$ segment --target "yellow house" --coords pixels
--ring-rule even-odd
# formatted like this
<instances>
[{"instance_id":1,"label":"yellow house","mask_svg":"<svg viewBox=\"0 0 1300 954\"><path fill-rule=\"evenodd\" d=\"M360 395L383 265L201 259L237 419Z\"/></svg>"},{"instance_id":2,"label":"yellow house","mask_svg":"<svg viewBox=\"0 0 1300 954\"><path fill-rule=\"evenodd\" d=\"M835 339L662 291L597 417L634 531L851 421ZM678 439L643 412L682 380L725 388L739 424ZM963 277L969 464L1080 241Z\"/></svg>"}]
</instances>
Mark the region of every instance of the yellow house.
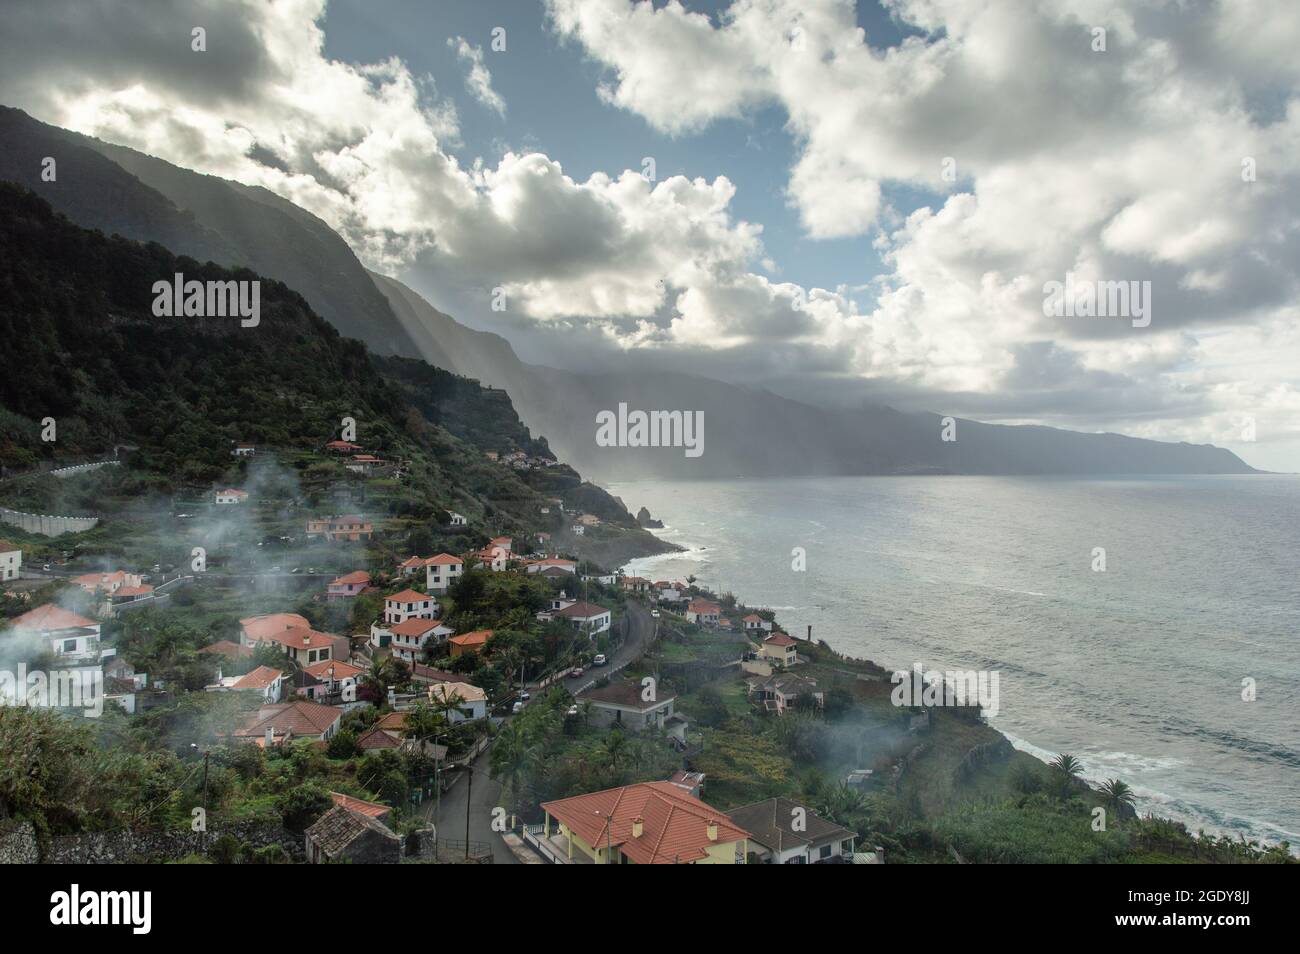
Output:
<instances>
[{"instance_id":1,"label":"yellow house","mask_svg":"<svg viewBox=\"0 0 1300 954\"><path fill-rule=\"evenodd\" d=\"M640 783L544 803L545 821L543 832L547 853L561 864L745 864L749 834L721 812L667 781Z\"/></svg>"}]
</instances>

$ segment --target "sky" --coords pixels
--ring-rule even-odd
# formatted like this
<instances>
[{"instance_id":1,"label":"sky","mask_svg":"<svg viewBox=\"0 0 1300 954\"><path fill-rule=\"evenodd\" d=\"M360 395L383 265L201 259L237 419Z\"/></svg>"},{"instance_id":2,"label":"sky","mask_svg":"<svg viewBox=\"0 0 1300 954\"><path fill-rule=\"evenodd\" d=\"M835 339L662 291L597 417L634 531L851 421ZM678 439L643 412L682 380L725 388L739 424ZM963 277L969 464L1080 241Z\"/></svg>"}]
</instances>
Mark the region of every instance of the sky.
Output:
<instances>
[{"instance_id":1,"label":"sky","mask_svg":"<svg viewBox=\"0 0 1300 954\"><path fill-rule=\"evenodd\" d=\"M827 406L874 402L1008 423L1035 423L1227 446L1260 468L1300 471L1300 334L1297 281L1300 264L1300 10L1292 0L737 0L637 3L626 0L215 0L182 5L12 0L0 12L0 100L43 119L206 172L268 187L324 218L370 267L401 278L463 323L505 334L525 360L579 370L672 369L747 384ZM1132 293L1121 315L1082 315L1090 291L1114 296ZM1051 289L1068 281L1072 308L1054 313ZM193 50L193 28L205 29L205 50Z\"/></svg>"}]
</instances>

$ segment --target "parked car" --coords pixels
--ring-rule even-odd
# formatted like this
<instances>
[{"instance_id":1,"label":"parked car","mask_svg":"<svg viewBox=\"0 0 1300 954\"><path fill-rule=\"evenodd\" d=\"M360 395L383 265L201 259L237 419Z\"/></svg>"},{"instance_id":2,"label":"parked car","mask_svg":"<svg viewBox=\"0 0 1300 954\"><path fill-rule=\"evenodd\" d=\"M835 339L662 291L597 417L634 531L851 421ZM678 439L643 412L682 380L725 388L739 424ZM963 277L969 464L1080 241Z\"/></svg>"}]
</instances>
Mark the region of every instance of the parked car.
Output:
<instances>
[{"instance_id":1,"label":"parked car","mask_svg":"<svg viewBox=\"0 0 1300 954\"><path fill-rule=\"evenodd\" d=\"M514 714L518 714L523 710L524 706L524 702L520 701L516 701L511 708L511 712Z\"/></svg>"},{"instance_id":2,"label":"parked car","mask_svg":"<svg viewBox=\"0 0 1300 954\"><path fill-rule=\"evenodd\" d=\"M567 711L567 715L571 717L579 715L579 710L577 704L570 706Z\"/></svg>"},{"instance_id":3,"label":"parked car","mask_svg":"<svg viewBox=\"0 0 1300 954\"><path fill-rule=\"evenodd\" d=\"M606 665L607 659L604 654L596 654L593 660L593 665L599 667Z\"/></svg>"},{"instance_id":4,"label":"parked car","mask_svg":"<svg viewBox=\"0 0 1300 954\"><path fill-rule=\"evenodd\" d=\"M519 693L519 700L526 701L530 700L531 696L529 692L524 690Z\"/></svg>"},{"instance_id":5,"label":"parked car","mask_svg":"<svg viewBox=\"0 0 1300 954\"><path fill-rule=\"evenodd\" d=\"M584 673L584 669L581 667L575 667L569 674L569 678L574 678L581 677Z\"/></svg>"},{"instance_id":6,"label":"parked car","mask_svg":"<svg viewBox=\"0 0 1300 954\"><path fill-rule=\"evenodd\" d=\"M651 611L651 616L656 619L660 618L660 611L656 609Z\"/></svg>"}]
</instances>

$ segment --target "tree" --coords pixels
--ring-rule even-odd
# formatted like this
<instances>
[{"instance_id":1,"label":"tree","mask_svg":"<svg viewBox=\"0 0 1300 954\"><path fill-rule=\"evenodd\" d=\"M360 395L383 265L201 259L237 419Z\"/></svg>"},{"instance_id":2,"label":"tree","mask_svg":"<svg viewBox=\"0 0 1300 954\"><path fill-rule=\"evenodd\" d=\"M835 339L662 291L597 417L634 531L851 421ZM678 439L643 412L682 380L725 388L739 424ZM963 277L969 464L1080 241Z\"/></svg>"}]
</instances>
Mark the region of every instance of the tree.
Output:
<instances>
[{"instance_id":1,"label":"tree","mask_svg":"<svg viewBox=\"0 0 1300 954\"><path fill-rule=\"evenodd\" d=\"M1116 817L1123 817L1125 810L1131 808L1135 802L1135 796L1129 785L1116 778L1107 780L1101 787L1101 792L1106 802Z\"/></svg>"}]
</instances>

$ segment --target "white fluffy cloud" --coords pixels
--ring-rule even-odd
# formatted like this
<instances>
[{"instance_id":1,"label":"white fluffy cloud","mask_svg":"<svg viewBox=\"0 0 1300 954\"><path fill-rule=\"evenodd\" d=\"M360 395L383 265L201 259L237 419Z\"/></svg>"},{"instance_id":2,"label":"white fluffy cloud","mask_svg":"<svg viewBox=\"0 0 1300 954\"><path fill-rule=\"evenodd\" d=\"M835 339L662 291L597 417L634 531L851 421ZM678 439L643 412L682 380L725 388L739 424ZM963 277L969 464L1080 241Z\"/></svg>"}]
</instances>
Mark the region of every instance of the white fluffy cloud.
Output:
<instances>
[{"instance_id":1,"label":"white fluffy cloud","mask_svg":"<svg viewBox=\"0 0 1300 954\"><path fill-rule=\"evenodd\" d=\"M505 289L512 319L567 335L588 352L603 349L808 395L865 394L955 413L1115 428L1156 437L1229 440L1241 419L1256 418L1260 440L1300 433L1300 398L1290 383L1300 352L1295 329L1300 207L1295 156L1300 145L1300 18L1287 0L1196 6L1141 0L887 0L909 38L887 49L865 35L848 0L736 0L718 17L627 0L548 0L552 28L607 68L598 93L666 134L687 137L721 119L780 108L797 151L785 187L809 240L870 235L888 268L871 283L872 310L861 312L844 289L810 289L774 280L759 225L735 218L728 178L653 181L615 169L577 181L544 153L514 152L466 165L455 158L460 126L454 107L401 60L347 65L324 55L323 0L201 2L184 14L134 5L15 2L6 6L0 40L0 78L12 101L41 118L208 172L264 186L324 217L375 267L418 270L429 283L485 308L492 288ZM1043 316L1043 283L1071 274L1084 279L1152 281L1153 325ZM447 46L467 68L467 87L484 106L505 114L479 50L457 36ZM899 192L933 196L927 207L899 212ZM190 53L189 30L206 25L209 52ZM1094 51L1094 27L1106 28L1106 52Z\"/></svg>"}]
</instances>

